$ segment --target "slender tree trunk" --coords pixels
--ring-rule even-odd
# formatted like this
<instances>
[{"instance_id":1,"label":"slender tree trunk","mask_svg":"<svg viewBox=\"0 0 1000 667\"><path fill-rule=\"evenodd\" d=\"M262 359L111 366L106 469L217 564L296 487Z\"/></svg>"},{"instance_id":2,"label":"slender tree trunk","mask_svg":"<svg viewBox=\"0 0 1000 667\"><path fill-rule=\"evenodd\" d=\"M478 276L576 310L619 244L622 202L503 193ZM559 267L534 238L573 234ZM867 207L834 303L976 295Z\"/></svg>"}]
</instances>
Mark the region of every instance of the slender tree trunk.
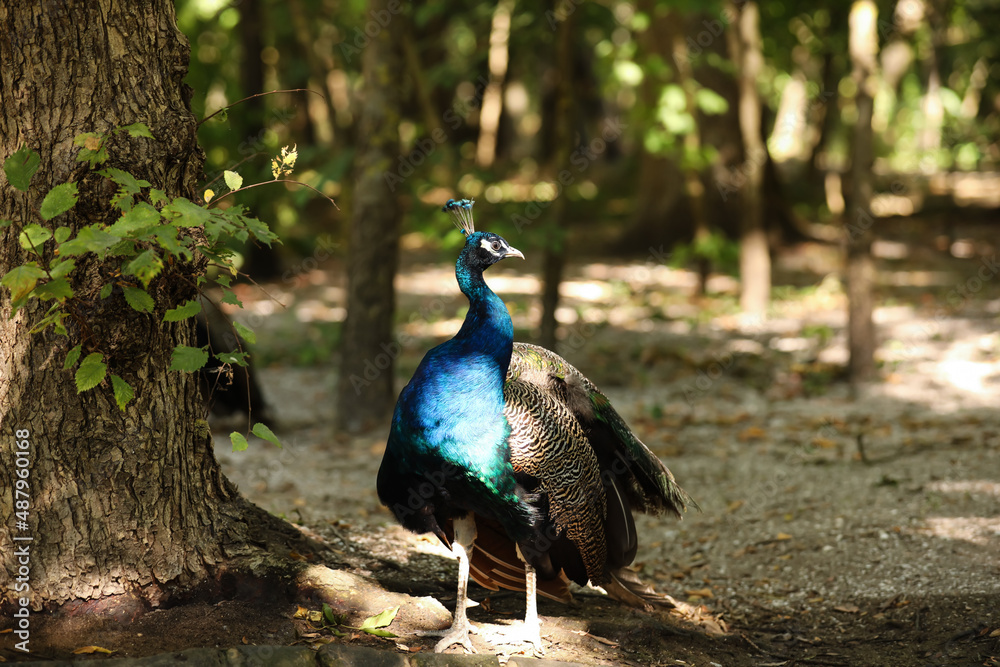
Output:
<instances>
[{"instance_id":1,"label":"slender tree trunk","mask_svg":"<svg viewBox=\"0 0 1000 667\"><path fill-rule=\"evenodd\" d=\"M214 453L195 374L167 371L175 344L193 344L193 321L162 323L164 311L193 296L203 262L177 264L150 284L154 313L139 313L128 306L120 290L103 299L98 294L121 267L121 259L82 255L69 279L84 305L80 322L68 322L68 336L28 333L49 305L31 302L10 319L10 291L0 288L0 517L0 616L16 604L11 583L23 563L14 557L14 546L30 548L29 605L35 610L71 604L77 612L117 612L125 617L184 595L218 593L229 575L237 575L250 559L266 560L259 546L276 521L244 500L220 472ZM79 184L79 204L56 220L74 232L87 224L112 222L116 217L109 200L115 189L75 159L74 136L89 131L100 133L139 121L147 123L156 140L116 135L108 144L109 166L124 169L171 195L195 199L205 157L197 144L188 88L184 85L190 46L177 28L172 1L154 0L141 6L105 0L56 4L41 13L30 3L0 4L0 113L0 158L25 144L40 153L41 165L26 195L4 183L0 190L0 218L13 223L0 231L0 275L27 260L17 237L51 187L71 180ZM66 351L82 341L85 351L103 351L112 371L134 387L135 398L120 412L108 385L77 394L71 370L62 370ZM29 460L25 526L14 521L15 443Z\"/></svg>"},{"instance_id":2,"label":"slender tree trunk","mask_svg":"<svg viewBox=\"0 0 1000 667\"><path fill-rule=\"evenodd\" d=\"M348 277L348 314L342 330L340 377L338 392L338 422L343 429L357 431L371 426L388 415L395 403L394 368L399 346L393 339L393 319L395 311L394 277L397 271L399 246L399 209L396 197L385 176L394 165L399 153L399 86L396 78L402 66L397 50L398 21L393 20L373 38L363 53L364 100L362 104L356 181L353 198ZM369 13L374 16L389 15L389 0L369 0Z\"/></svg>"},{"instance_id":3,"label":"slender tree trunk","mask_svg":"<svg viewBox=\"0 0 1000 667\"><path fill-rule=\"evenodd\" d=\"M771 272L768 240L763 218L763 186L766 151L761 134L761 102L756 83L763 64L759 26L759 12L756 2L747 2L737 9L736 4L730 4L730 10L736 18L735 24L729 32L732 59L737 66L739 82L739 122L748 166L741 191L742 214L741 221L740 270L741 280L741 308L745 314L761 317L765 315L770 300Z\"/></svg>"},{"instance_id":4,"label":"slender tree trunk","mask_svg":"<svg viewBox=\"0 0 1000 667\"><path fill-rule=\"evenodd\" d=\"M850 359L849 364L849 376L853 385L871 379L875 372L874 352L876 344L873 320L875 271L871 250L873 218L871 214L873 147L872 120L878 46L877 23L877 9L873 0L856 0L852 6L849 19L849 50L852 67L852 76L857 87L855 100L857 115L852 142L850 195L845 218L847 237L846 267L849 315L848 330Z\"/></svg>"},{"instance_id":5,"label":"slender tree trunk","mask_svg":"<svg viewBox=\"0 0 1000 667\"><path fill-rule=\"evenodd\" d=\"M693 77L683 19L679 12L673 12L669 22L673 53L673 62L678 83L684 92L686 109L696 121L695 128L684 135L684 144L682 166L685 191L690 205L694 226L693 243L696 258L698 278L697 295L704 295L707 290L707 283L711 270L711 259L699 252L698 248L706 242L711 234L705 203L705 190L700 170L696 165L683 163L692 160L697 160L701 153L701 140L699 130L697 126L699 114L695 98L697 83Z\"/></svg>"},{"instance_id":6,"label":"slender tree trunk","mask_svg":"<svg viewBox=\"0 0 1000 667\"><path fill-rule=\"evenodd\" d=\"M502 108L503 88L508 66L510 29L514 0L500 0L494 11L490 36L490 42L488 54L489 82L484 92L481 106L479 134L476 153L476 164L483 168L491 167L495 159L498 133Z\"/></svg>"},{"instance_id":7,"label":"slender tree trunk","mask_svg":"<svg viewBox=\"0 0 1000 667\"><path fill-rule=\"evenodd\" d=\"M540 345L555 350L558 322L556 316L560 296L559 291L565 267L567 252L568 201L565 193L561 193L549 208L551 233L545 245L543 261L543 276L542 313L539 338ZM568 13L557 25L556 63L558 86L555 120L555 149L553 154L552 169L554 177L569 166L574 119L572 58L573 54L573 13Z\"/></svg>"}]
</instances>

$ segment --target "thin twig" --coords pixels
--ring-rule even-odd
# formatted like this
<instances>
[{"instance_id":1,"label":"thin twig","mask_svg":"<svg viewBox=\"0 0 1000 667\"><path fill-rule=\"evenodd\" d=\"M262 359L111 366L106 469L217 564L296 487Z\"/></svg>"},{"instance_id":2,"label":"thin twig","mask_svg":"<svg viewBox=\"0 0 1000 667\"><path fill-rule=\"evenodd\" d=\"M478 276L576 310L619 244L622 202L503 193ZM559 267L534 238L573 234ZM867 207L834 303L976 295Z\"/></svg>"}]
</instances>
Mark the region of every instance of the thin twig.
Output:
<instances>
[{"instance_id":1,"label":"thin twig","mask_svg":"<svg viewBox=\"0 0 1000 667\"><path fill-rule=\"evenodd\" d=\"M233 165L227 170L233 171L242 164L257 157L264 156L270 156L269 154L261 151L261 152L254 153ZM209 186L220 178L224 176L224 171L210 181L201 187L206 190Z\"/></svg>"},{"instance_id":2,"label":"thin twig","mask_svg":"<svg viewBox=\"0 0 1000 667\"><path fill-rule=\"evenodd\" d=\"M340 210L333 199L309 184L289 179L276 179L274 180L261 182L242 187L236 190L233 190L211 201L208 205L209 208L216 203L229 196L235 194L257 187L274 183L289 183L303 186L315 192L319 195L327 199L338 211Z\"/></svg>"},{"instance_id":3,"label":"thin twig","mask_svg":"<svg viewBox=\"0 0 1000 667\"><path fill-rule=\"evenodd\" d=\"M305 92L316 94L325 100L325 98L320 92L309 89L300 88L294 89L277 90L254 94L221 108L215 112L199 121L196 128L216 115L232 107L252 99L263 96L280 93Z\"/></svg>"}]
</instances>

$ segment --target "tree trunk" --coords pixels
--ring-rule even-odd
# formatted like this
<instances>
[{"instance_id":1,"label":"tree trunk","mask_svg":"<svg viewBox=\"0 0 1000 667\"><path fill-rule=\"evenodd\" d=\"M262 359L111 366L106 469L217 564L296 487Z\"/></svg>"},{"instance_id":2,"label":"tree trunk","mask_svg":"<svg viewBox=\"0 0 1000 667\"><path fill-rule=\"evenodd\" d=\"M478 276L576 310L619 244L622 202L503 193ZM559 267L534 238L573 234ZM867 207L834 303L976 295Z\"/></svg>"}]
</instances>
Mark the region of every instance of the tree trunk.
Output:
<instances>
[{"instance_id":1,"label":"tree trunk","mask_svg":"<svg viewBox=\"0 0 1000 667\"><path fill-rule=\"evenodd\" d=\"M551 231L546 242L543 260L543 274L542 313L540 325L539 343L544 347L555 350L558 321L556 315L560 297L559 292L564 271L567 252L567 234L568 200L565 192L560 192L550 209L550 223ZM573 13L569 12L558 24L556 39L556 67L559 83L554 124L555 149L553 153L552 170L554 177L569 167L574 116L573 91Z\"/></svg>"},{"instance_id":2,"label":"tree trunk","mask_svg":"<svg viewBox=\"0 0 1000 667\"><path fill-rule=\"evenodd\" d=\"M479 134L476 151L476 164L482 168L490 168L493 164L496 154L497 139L500 123L503 89L508 67L510 30L514 0L500 0L494 10L490 36L488 63L490 75L488 84L484 92L480 112Z\"/></svg>"},{"instance_id":3,"label":"tree trunk","mask_svg":"<svg viewBox=\"0 0 1000 667\"><path fill-rule=\"evenodd\" d=\"M371 426L388 415L395 403L394 368L400 345L393 340L393 320L395 309L394 278L397 270L399 247L399 209L393 187L385 177L395 167L399 152L399 85L396 77L403 67L396 48L400 41L395 38L399 21L393 20L373 38L363 53L364 100L361 111L356 185L354 189L348 272L348 314L343 327L338 395L338 422L345 430L358 431ZM368 13L373 16L389 15L389 0L370 0Z\"/></svg>"},{"instance_id":4,"label":"tree trunk","mask_svg":"<svg viewBox=\"0 0 1000 667\"><path fill-rule=\"evenodd\" d=\"M702 151L700 132L698 125L699 113L696 101L697 83L692 75L691 60L682 15L675 11L668 16L669 31L672 43L672 62L676 75L677 82L684 92L686 109L695 120L695 128L684 135L682 166L685 191L690 207L694 226L693 243L698 278L697 291L698 296L706 294L708 279L712 268L711 259L699 250L706 243L711 234L706 208L705 189L700 170L700 158Z\"/></svg>"},{"instance_id":5,"label":"tree trunk","mask_svg":"<svg viewBox=\"0 0 1000 667\"><path fill-rule=\"evenodd\" d=\"M765 316L770 299L771 273L769 246L763 219L763 200L762 196L766 150L761 134L761 102L756 83L763 64L759 26L759 11L756 2L747 2L738 8L733 3L728 7L736 18L734 27L728 32L732 59L737 68L739 80L739 121L747 164L741 191L742 214L741 219L740 271L741 281L741 309L746 314L759 317Z\"/></svg>"},{"instance_id":6,"label":"tree trunk","mask_svg":"<svg viewBox=\"0 0 1000 667\"><path fill-rule=\"evenodd\" d=\"M872 119L878 45L877 24L877 8L872 0L857 0L853 3L849 19L849 50L852 66L852 76L857 87L855 100L857 115L852 142L850 195L845 219L847 235L846 272L849 314L848 332L850 357L849 376L853 385L872 379L875 371L874 355L876 342L872 316L875 269L871 253L873 217L871 213L873 148Z\"/></svg>"},{"instance_id":7,"label":"tree trunk","mask_svg":"<svg viewBox=\"0 0 1000 667\"><path fill-rule=\"evenodd\" d=\"M226 574L239 571L241 557L262 559L262 530L277 522L244 500L222 474L214 456L196 374L167 371L175 344L192 344L193 320L162 324L164 311L195 295L195 279L205 262L178 264L150 284L154 313L139 313L127 305L120 290L101 300L98 293L122 263L119 257L101 261L91 254L81 256L70 279L85 308L83 327L68 323L68 336L28 333L48 307L33 299L11 319L9 290L0 289L0 510L0 616L16 605L11 580L24 574L13 547L30 549L29 599L32 610L70 605L79 611L134 613L179 597L222 590ZM109 165L125 170L173 196L197 199L196 184L204 163L189 105L190 91L183 83L189 55L187 39L177 30L172 1L159 0L143 5L98 0L54 5L40 13L30 2L0 5L0 27L8 38L0 41L0 153L4 159L24 144L40 153L41 165L26 195L5 184L0 190L0 218L14 222L0 232L0 274L27 261L17 237L52 186L72 180L80 186L79 204L56 221L74 231L88 224L114 221L109 183L75 160L74 135L87 131L102 132L139 121L147 123L156 139L130 138L123 132L108 142ZM105 354L110 370L133 386L136 397L120 412L108 385L77 394L72 371L62 369L66 351L80 342ZM14 521L15 437L19 456L29 460L25 523Z\"/></svg>"}]
</instances>

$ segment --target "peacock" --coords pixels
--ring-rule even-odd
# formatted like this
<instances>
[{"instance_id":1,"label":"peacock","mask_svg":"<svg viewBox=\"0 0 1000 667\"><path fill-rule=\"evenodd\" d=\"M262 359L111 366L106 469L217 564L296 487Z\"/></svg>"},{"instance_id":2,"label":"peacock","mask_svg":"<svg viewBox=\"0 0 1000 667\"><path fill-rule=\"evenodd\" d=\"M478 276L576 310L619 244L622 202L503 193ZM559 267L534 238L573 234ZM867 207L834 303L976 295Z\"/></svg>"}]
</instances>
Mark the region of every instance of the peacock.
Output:
<instances>
[{"instance_id":1,"label":"peacock","mask_svg":"<svg viewBox=\"0 0 1000 667\"><path fill-rule=\"evenodd\" d=\"M680 515L692 501L664 464L639 440L596 386L558 354L541 347L513 342L513 325L505 304L484 282L483 271L505 258L525 256L499 235L474 230L471 200L449 200L445 206L466 239L456 263L456 278L470 308L456 336L429 350L398 398L377 480L378 496L405 528L418 533L433 533L451 548L459 563L458 590L453 622L435 648L438 653L457 643L473 653L466 610L468 576L486 588L526 591L526 615L517 637L542 651L535 592L560 601L570 601L569 581L601 586L614 598L641 608L671 600L643 584L627 566L634 560L638 543L632 510Z\"/></svg>"}]
</instances>

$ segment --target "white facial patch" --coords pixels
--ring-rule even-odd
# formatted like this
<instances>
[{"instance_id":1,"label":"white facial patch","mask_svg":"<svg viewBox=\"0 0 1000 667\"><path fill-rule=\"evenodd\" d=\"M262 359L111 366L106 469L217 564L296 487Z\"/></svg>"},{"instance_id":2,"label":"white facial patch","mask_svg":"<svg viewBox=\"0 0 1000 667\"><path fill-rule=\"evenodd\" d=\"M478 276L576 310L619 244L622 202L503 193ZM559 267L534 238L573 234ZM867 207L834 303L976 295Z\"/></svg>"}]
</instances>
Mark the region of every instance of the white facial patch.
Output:
<instances>
[{"instance_id":1,"label":"white facial patch","mask_svg":"<svg viewBox=\"0 0 1000 667\"><path fill-rule=\"evenodd\" d=\"M499 251L493 249L492 245L494 241L483 238L480 242L481 246L486 249L495 256L500 256L503 249L502 243Z\"/></svg>"}]
</instances>

